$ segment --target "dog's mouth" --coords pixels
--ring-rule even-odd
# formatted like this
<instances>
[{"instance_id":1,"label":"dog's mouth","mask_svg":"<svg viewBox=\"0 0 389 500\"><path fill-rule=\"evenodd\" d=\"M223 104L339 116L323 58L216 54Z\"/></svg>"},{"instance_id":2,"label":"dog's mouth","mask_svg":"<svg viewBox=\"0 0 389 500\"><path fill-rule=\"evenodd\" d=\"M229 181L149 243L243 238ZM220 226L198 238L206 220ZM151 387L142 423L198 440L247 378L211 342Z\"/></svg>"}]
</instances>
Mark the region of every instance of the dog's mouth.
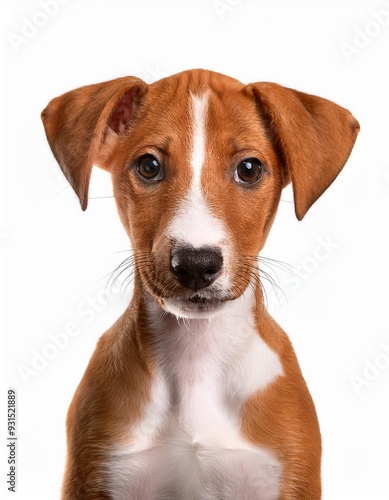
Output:
<instances>
[{"instance_id":1,"label":"dog's mouth","mask_svg":"<svg viewBox=\"0 0 389 500\"><path fill-rule=\"evenodd\" d=\"M216 287L193 291L176 288L165 294L158 286L158 290L154 287L153 294L157 301L164 310L173 314L178 317L187 318L208 318L216 315L224 306L227 302L236 298L232 293L221 290Z\"/></svg>"},{"instance_id":2,"label":"dog's mouth","mask_svg":"<svg viewBox=\"0 0 389 500\"><path fill-rule=\"evenodd\" d=\"M224 297L218 294L212 295L213 294L206 295L197 293L192 296L183 299L179 299L183 306L191 309L195 309L199 311L211 311L217 309L230 299L229 295Z\"/></svg>"},{"instance_id":3,"label":"dog's mouth","mask_svg":"<svg viewBox=\"0 0 389 500\"><path fill-rule=\"evenodd\" d=\"M183 297L178 296L162 299L162 307L167 311L179 317L190 318L198 318L211 317L217 314L223 307L227 301L232 300L229 296L223 297L216 294L215 295L200 293L196 293L188 297L182 296Z\"/></svg>"},{"instance_id":4,"label":"dog's mouth","mask_svg":"<svg viewBox=\"0 0 389 500\"><path fill-rule=\"evenodd\" d=\"M195 294L195 295L187 299L187 300L189 303L198 304L199 306L204 305L210 304L222 301L219 299L212 299L208 297L202 296L198 294Z\"/></svg>"}]
</instances>

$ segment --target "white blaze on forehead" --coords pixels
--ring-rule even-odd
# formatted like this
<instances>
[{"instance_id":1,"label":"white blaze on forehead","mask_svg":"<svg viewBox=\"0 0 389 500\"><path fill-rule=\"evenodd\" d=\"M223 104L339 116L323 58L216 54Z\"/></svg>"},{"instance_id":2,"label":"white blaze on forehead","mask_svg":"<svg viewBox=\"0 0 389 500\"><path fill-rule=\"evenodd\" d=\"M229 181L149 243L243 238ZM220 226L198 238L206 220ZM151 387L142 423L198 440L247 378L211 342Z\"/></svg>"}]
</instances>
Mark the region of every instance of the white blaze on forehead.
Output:
<instances>
[{"instance_id":1,"label":"white blaze on forehead","mask_svg":"<svg viewBox=\"0 0 389 500\"><path fill-rule=\"evenodd\" d=\"M190 159L193 170L193 183L200 186L201 173L205 158L205 150L206 134L205 125L208 102L208 93L204 93L201 97L193 95L191 97L193 123L193 138L191 155Z\"/></svg>"},{"instance_id":2,"label":"white blaze on forehead","mask_svg":"<svg viewBox=\"0 0 389 500\"><path fill-rule=\"evenodd\" d=\"M224 229L222 221L214 216L204 200L201 184L201 176L206 156L206 123L209 93L206 92L200 96L192 95L189 102L191 107L192 121L192 140L191 151L188 160L190 164L189 166L192 170L192 180L188 191L179 206L177 212L168 229L168 236L176 240L182 244L190 245L196 248L204 246L221 246L226 239L226 233Z\"/></svg>"}]
</instances>

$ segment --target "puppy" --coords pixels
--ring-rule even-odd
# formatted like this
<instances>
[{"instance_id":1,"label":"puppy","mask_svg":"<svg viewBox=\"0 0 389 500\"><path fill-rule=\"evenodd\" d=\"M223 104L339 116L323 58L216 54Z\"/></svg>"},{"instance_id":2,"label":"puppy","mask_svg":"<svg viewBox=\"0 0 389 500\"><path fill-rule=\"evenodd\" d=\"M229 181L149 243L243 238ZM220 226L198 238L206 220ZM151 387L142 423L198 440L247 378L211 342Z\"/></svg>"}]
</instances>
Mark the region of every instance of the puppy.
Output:
<instances>
[{"instance_id":1,"label":"puppy","mask_svg":"<svg viewBox=\"0 0 389 500\"><path fill-rule=\"evenodd\" d=\"M317 500L321 498L321 439L315 409L289 339L264 308L257 257L263 247L277 211L282 189L292 181L296 215L299 220L335 179L348 158L360 127L350 112L329 101L271 83L244 84L221 74L203 70L191 70L148 84L132 76L76 89L52 100L41 115L52 152L79 199L83 210L87 208L89 178L94 164L110 172L119 215L133 246L134 290L132 301L121 318L102 336L69 408L67 423L68 453L62 500Z\"/></svg>"}]
</instances>

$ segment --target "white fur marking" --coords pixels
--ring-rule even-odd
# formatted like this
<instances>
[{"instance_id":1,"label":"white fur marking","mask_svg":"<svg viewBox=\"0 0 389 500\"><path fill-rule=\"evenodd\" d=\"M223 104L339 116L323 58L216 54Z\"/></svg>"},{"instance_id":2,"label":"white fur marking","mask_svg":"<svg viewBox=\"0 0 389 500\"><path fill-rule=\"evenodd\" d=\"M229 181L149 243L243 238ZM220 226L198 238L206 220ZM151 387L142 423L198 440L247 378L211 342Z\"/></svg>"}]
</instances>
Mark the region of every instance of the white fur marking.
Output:
<instances>
[{"instance_id":1,"label":"white fur marking","mask_svg":"<svg viewBox=\"0 0 389 500\"><path fill-rule=\"evenodd\" d=\"M242 436L240 428L240 412L243 404L250 396L263 389L284 373L278 355L268 347L256 330L253 308L255 297L249 288L245 295L230 303L224 314L209 320L179 320L163 312L154 301L147 304L156 368L151 397L141 422L131 431L129 440L113 451L108 468L110 479L112 497L124 500L135 498L157 500L274 500L278 499L282 469L281 464L270 451L253 445Z\"/></svg>"},{"instance_id":2,"label":"white fur marking","mask_svg":"<svg viewBox=\"0 0 389 500\"><path fill-rule=\"evenodd\" d=\"M198 188L200 187L201 173L205 158L206 129L205 128L206 115L208 102L208 94L206 92L200 97L192 95L191 99L193 111L193 138L191 156L191 167L192 165L194 175L193 180L194 185Z\"/></svg>"},{"instance_id":3,"label":"white fur marking","mask_svg":"<svg viewBox=\"0 0 389 500\"><path fill-rule=\"evenodd\" d=\"M192 127L193 133L191 154L188 159L193 174L191 184L188 192L182 201L173 220L170 225L167 232L168 236L183 244L189 245L199 248L203 246L217 246L222 247L223 242L227 240L227 233L222 222L212 214L204 199L201 186L201 176L206 156L206 122L208 99L208 93L205 93L201 96L191 95L191 103L193 122Z\"/></svg>"},{"instance_id":4,"label":"white fur marking","mask_svg":"<svg viewBox=\"0 0 389 500\"><path fill-rule=\"evenodd\" d=\"M167 236L184 245L190 245L195 248L199 248L205 246L213 246L222 248L223 244L228 240L227 233L223 223L212 214L206 205L199 189L192 187L187 195L183 200L180 205L175 216L168 227Z\"/></svg>"}]
</instances>

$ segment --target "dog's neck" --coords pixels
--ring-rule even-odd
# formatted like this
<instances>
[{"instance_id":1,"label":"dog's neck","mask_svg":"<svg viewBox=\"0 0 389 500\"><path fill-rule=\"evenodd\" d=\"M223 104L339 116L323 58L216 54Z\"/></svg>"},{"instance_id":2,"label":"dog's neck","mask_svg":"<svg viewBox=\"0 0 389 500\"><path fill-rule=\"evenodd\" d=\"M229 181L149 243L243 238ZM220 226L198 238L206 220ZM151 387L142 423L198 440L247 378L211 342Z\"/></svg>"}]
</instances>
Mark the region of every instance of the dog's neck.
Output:
<instances>
[{"instance_id":1,"label":"dog's neck","mask_svg":"<svg viewBox=\"0 0 389 500\"><path fill-rule=\"evenodd\" d=\"M273 350L269 348L258 333L256 294L255 288L248 287L244 294L239 298L226 304L223 310L212 318L204 319L182 319L164 311L158 303L150 297L144 303L143 311L146 315L148 328L148 351L151 355L153 368L158 374L167 399L181 412L195 415L207 405L211 408L221 408L226 404L232 414L239 407L253 390L266 386L283 372L280 360Z\"/></svg>"},{"instance_id":2,"label":"dog's neck","mask_svg":"<svg viewBox=\"0 0 389 500\"><path fill-rule=\"evenodd\" d=\"M246 349L254 337L258 337L256 326L257 309L262 307L262 302L257 300L257 296L261 296L261 292L254 287L249 286L241 297L225 303L223 308L214 315L202 318L179 318L165 311L148 293L144 291L144 312L149 326L150 340L150 347L154 352L156 361L160 366L169 368L178 364L185 366L198 363L209 363L215 366L221 366Z\"/></svg>"}]
</instances>

